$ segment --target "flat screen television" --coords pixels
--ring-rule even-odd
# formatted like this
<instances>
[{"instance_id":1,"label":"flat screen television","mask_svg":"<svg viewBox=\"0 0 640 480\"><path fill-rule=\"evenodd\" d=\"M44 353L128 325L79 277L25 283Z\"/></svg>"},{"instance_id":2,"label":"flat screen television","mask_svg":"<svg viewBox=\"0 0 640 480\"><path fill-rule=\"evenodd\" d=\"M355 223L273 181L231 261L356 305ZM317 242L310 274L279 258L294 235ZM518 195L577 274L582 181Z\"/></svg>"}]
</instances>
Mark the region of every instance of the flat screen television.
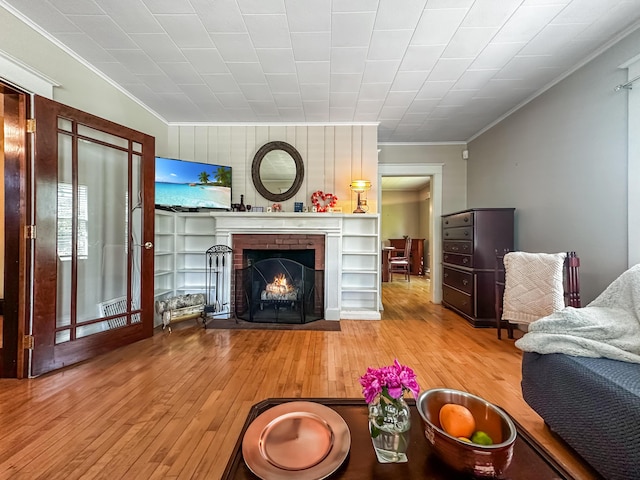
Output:
<instances>
[{"instance_id":1,"label":"flat screen television","mask_svg":"<svg viewBox=\"0 0 640 480\"><path fill-rule=\"evenodd\" d=\"M174 210L185 210L190 211L202 209L231 210L231 167L211 164L194 162L161 157L155 157L155 201L156 207Z\"/></svg>"}]
</instances>

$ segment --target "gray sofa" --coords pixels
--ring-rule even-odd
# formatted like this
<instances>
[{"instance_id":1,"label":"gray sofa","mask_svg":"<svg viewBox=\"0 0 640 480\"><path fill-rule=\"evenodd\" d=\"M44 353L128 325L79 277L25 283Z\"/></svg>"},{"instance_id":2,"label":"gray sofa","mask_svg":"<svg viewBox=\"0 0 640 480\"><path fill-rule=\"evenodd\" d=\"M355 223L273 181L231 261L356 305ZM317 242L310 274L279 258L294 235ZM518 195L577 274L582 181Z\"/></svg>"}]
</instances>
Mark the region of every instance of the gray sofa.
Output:
<instances>
[{"instance_id":1,"label":"gray sofa","mask_svg":"<svg viewBox=\"0 0 640 480\"><path fill-rule=\"evenodd\" d=\"M525 401L544 419L545 423L598 472L607 479L614 480L640 479L640 364L630 363L608 359L571 356L563 354L541 354L524 351L522 367L522 390Z\"/></svg>"}]
</instances>

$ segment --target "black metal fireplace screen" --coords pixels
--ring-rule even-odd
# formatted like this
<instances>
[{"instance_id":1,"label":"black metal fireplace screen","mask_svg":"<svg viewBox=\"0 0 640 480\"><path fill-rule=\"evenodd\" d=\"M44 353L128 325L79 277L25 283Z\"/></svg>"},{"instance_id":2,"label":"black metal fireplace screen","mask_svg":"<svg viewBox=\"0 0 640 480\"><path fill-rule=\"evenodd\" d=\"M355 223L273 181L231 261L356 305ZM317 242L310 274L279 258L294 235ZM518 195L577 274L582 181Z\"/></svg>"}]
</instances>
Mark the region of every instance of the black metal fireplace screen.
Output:
<instances>
[{"instance_id":1,"label":"black metal fireplace screen","mask_svg":"<svg viewBox=\"0 0 640 480\"><path fill-rule=\"evenodd\" d=\"M324 271L311 269L293 260L283 258L268 258L257 262L246 268L235 270L235 308L237 318L253 322L290 323L306 323L324 318Z\"/></svg>"}]
</instances>

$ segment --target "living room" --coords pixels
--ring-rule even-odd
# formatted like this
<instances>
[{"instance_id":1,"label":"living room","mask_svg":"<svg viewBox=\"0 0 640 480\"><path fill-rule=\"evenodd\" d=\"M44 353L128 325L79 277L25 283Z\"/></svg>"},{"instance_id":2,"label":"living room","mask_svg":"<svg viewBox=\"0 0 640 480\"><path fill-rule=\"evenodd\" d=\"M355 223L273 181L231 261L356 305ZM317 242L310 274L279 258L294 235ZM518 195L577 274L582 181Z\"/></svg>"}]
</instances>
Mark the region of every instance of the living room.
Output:
<instances>
[{"instance_id":1,"label":"living room","mask_svg":"<svg viewBox=\"0 0 640 480\"><path fill-rule=\"evenodd\" d=\"M614 37L603 39L596 50L586 52L572 70L558 73L554 81L531 93L479 130L469 130L462 138L441 138L420 143L385 141L386 133L373 122L352 122L348 125L309 122L198 124L185 119L167 123L10 12L3 3L0 13L0 46L3 76L15 86L25 85L16 65L49 85L49 98L153 136L156 154L196 161L225 162L234 168L234 202L244 193L246 203L268 206L254 188L249 174L253 150L269 140L283 140L295 145L305 158L308 178L300 196L307 204L316 189L337 194L344 212L353 211L354 196L348 189L353 176L366 176L375 186L368 194L371 213L379 213L379 179L386 170L411 165L417 170L434 165L441 167L440 190L433 191L440 213L430 220L439 227L439 215L476 207L512 207L516 209L515 245L518 250L548 252L576 250L582 259L580 273L583 304L590 302L626 269L640 261L640 188L640 148L637 141L638 93L630 89L614 90L637 76L640 38L637 21L619 26ZM197 371L213 383L220 380L223 391L194 389L194 395L205 394L207 406L220 408L218 398L226 401L229 415L205 417L202 430L172 449L171 465L154 466L155 475L221 473L220 463L231 447L214 452L216 446L235 440L219 433L226 428L237 434L250 405L264 396L358 396L357 373L367 366L389 362L396 355L417 369L425 385L447 385L475 390L508 409L571 468L577 478L586 472L540 424L540 419L524 405L519 392L519 352L509 340L495 341L495 332L473 330L462 323L454 329L462 337L477 338L454 348L443 346L431 349L436 340L417 340L429 325L410 321L398 344L386 338L401 332L403 318L385 319L377 325L352 320L342 329L353 341L344 344L310 332L298 337L283 334L246 336L218 333L205 342L216 352L197 349L196 358L206 358L218 372ZM134 405L114 398L118 395L145 395L146 388L155 395L179 395L187 380L203 386L207 381L190 374L183 379L166 358L157 366L137 357L135 344L99 360L94 370L89 363L44 378L47 386L74 401L89 398L81 383L104 369L110 373L105 384L87 383L88 388L103 389L108 382L124 387L113 391L112 410ZM117 462L137 433L121 424L104 434L115 437L126 430L129 436L103 444L112 456L100 456L100 433L96 433L91 456L98 463L86 468L97 475L110 462ZM200 331L190 336L187 328L175 331L172 337L157 334L145 342L143 352L151 358L162 353L163 348L184 350L204 341ZM425 311L454 323L459 318L437 306L440 261L437 253L439 242L435 237L429 246L434 303L422 304L407 315L416 316ZM476 372L464 361L470 356L474 366L490 353L482 347L483 343L497 350L488 370L498 372L502 361L510 364L504 375L510 379L492 393L492 374ZM271 378L277 386L251 382L253 365L260 353L254 342L262 346L270 357L264 368L279 369ZM0 459L1 468L21 467L15 478L29 476L26 456L37 456L33 450ZM25 405L32 380L3 382L8 396L21 394ZM34 434L28 447L55 451L56 436L43 436L41 445ZM166 411L147 402L137 417L150 421ZM125 370L141 384L117 378L120 358ZM241 357L245 349L255 349L251 362L223 362ZM292 354L270 349L269 343L294 345ZM485 102L486 108L498 110L499 81L494 98ZM152 383L164 381L160 368L170 369L166 390ZM204 410L189 410L189 394L184 390L184 413L196 415ZM132 462L123 461L121 470L111 470L126 478ZM72 422L56 431L61 437L78 426ZM187 354L178 358L186 370L194 369ZM200 449L197 467L188 459L195 449ZM174 420L175 430L163 434L175 436L184 425ZM456 372L447 372L446 361L457 362ZM140 477L152 475L138 463ZM462 378L470 367L475 379ZM235 380L228 369L241 368ZM123 422L135 423L135 416L123 417ZM81 417L84 424L97 420L93 417ZM67 467L57 463L60 476ZM44 396L44 383L35 389ZM278 367L277 356L286 359Z\"/></svg>"}]
</instances>

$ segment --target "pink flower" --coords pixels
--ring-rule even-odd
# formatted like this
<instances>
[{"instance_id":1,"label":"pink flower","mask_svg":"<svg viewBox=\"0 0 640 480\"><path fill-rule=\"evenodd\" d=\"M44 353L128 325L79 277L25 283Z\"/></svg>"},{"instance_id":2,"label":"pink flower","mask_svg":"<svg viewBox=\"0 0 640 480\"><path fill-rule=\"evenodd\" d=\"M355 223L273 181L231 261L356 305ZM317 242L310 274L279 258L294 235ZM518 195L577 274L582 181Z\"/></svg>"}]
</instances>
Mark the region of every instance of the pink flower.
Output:
<instances>
[{"instance_id":1,"label":"pink flower","mask_svg":"<svg viewBox=\"0 0 640 480\"><path fill-rule=\"evenodd\" d=\"M375 398L386 390L387 395L394 399L398 399L402 397L405 392L410 392L414 398L418 398L420 388L417 382L415 373L411 368L401 365L396 358L393 365L381 367L376 369L369 367L364 375L358 379L363 388L362 392L367 403L373 402Z\"/></svg>"}]
</instances>

